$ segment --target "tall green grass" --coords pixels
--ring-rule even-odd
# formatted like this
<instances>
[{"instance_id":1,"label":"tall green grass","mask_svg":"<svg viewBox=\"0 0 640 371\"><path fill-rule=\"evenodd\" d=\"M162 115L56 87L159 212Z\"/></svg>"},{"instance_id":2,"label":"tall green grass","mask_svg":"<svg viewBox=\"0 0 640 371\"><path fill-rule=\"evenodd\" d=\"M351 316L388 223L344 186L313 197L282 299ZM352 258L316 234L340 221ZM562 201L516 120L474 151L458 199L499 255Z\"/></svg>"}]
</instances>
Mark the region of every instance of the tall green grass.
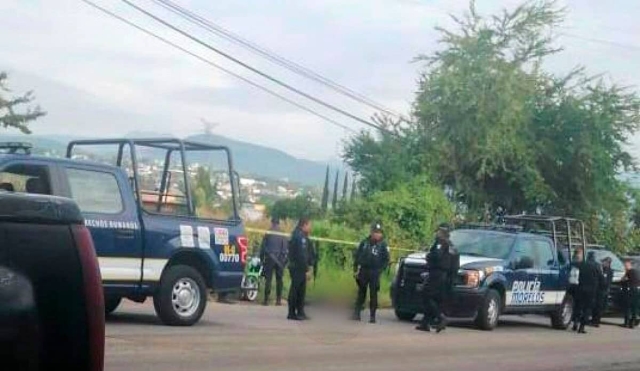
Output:
<instances>
[{"instance_id":1,"label":"tall green grass","mask_svg":"<svg viewBox=\"0 0 640 371\"><path fill-rule=\"evenodd\" d=\"M352 242L354 244L325 242L314 242L319 254L319 262L315 280L309 281L307 287L307 295L310 300L322 300L346 305L353 304L356 296L357 286L353 274L353 260L352 255L358 243L368 235L367 229L359 231L325 221L314 221L311 236ZM390 268L381 273L381 286L378 294L380 307L387 307L391 306L389 291L393 273L393 263ZM259 252L259 247L264 233L248 232L252 253L256 256ZM268 224L267 220L255 223L247 223L250 228L268 229ZM293 228L293 223L284 222L282 228L285 233L289 233ZM288 291L290 282L287 272L284 281L285 290L284 294L285 298ZM391 251L392 263L396 261L401 253L397 251ZM261 289L260 301L264 295Z\"/></svg>"}]
</instances>

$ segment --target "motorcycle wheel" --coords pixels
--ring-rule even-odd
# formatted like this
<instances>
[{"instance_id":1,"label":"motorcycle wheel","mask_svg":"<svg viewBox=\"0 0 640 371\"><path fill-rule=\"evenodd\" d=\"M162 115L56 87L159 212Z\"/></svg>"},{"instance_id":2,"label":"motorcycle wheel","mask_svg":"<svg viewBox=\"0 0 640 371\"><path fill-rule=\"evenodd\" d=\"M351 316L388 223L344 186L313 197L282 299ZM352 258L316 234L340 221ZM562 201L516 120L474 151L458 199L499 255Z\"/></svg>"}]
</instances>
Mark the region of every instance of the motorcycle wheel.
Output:
<instances>
[{"instance_id":1,"label":"motorcycle wheel","mask_svg":"<svg viewBox=\"0 0 640 371\"><path fill-rule=\"evenodd\" d=\"M254 276L248 276L246 278L244 290L246 299L251 302L253 302L258 298L259 290L259 281L258 277Z\"/></svg>"}]
</instances>

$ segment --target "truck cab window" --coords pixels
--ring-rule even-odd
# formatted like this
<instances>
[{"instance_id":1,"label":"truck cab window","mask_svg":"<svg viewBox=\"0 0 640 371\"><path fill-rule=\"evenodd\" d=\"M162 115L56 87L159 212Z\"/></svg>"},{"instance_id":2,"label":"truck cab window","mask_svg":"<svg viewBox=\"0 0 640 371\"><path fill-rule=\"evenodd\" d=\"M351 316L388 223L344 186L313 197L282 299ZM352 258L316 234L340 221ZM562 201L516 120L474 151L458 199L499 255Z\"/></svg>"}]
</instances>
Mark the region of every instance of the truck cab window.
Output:
<instances>
[{"instance_id":1,"label":"truck cab window","mask_svg":"<svg viewBox=\"0 0 640 371\"><path fill-rule=\"evenodd\" d=\"M81 210L88 213L111 214L120 214L123 210L123 205L121 192L116 177L111 173L72 168L68 168L66 171L67 176L72 198L76 201Z\"/></svg>"},{"instance_id":2,"label":"truck cab window","mask_svg":"<svg viewBox=\"0 0 640 371\"><path fill-rule=\"evenodd\" d=\"M51 186L48 166L28 164L14 164L6 167L0 171L0 191L16 192L47 195L51 195Z\"/></svg>"}]
</instances>

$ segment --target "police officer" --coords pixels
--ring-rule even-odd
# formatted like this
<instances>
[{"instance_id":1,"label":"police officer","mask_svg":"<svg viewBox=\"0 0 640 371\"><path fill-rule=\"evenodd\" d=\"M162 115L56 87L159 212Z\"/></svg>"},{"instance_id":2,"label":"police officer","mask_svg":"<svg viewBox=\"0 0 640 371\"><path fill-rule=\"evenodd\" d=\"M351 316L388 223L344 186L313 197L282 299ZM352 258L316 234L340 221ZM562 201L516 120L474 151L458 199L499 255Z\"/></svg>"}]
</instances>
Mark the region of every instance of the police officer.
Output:
<instances>
[{"instance_id":1,"label":"police officer","mask_svg":"<svg viewBox=\"0 0 640 371\"><path fill-rule=\"evenodd\" d=\"M442 306L444 302L451 290L454 276L457 272L459 265L459 256L453 248L452 244L449 239L449 234L450 228L448 224L441 224L438 229L435 240L426 258L428 275L423 289L424 301L424 315L421 324L415 328L421 331L430 331L430 327L433 322L437 325L436 331L439 333L446 328L446 322L442 312Z\"/></svg>"},{"instance_id":2,"label":"police officer","mask_svg":"<svg viewBox=\"0 0 640 371\"><path fill-rule=\"evenodd\" d=\"M595 256L593 252L589 252L587 260L580 265L579 278L577 293L580 302L579 325L578 333L585 334L586 332L585 327L590 318L596 302L596 297L600 286L603 285L603 278L601 268L595 259Z\"/></svg>"},{"instance_id":3,"label":"police officer","mask_svg":"<svg viewBox=\"0 0 640 371\"><path fill-rule=\"evenodd\" d=\"M307 281L311 276L309 270L314 264L314 251L309 239L309 235L311 228L311 220L303 216L299 221L291 236L289 243L288 254L289 269L291 280L291 284L288 299L288 320L305 320L310 319L306 316L305 309L306 285Z\"/></svg>"},{"instance_id":4,"label":"police officer","mask_svg":"<svg viewBox=\"0 0 640 371\"><path fill-rule=\"evenodd\" d=\"M354 265L353 263L354 274L358 287L358 293L353 318L355 320L360 321L361 317L361 313L365 301L368 287L370 294L370 323L376 323L376 313L378 302L378 293L380 286L380 273L389 265L389 253L388 248L383 236L383 231L381 223L377 222L372 225L370 235L362 241L354 253Z\"/></svg>"},{"instance_id":5,"label":"police officer","mask_svg":"<svg viewBox=\"0 0 640 371\"><path fill-rule=\"evenodd\" d=\"M599 327L603 313L606 311L607 307L609 293L613 278L613 271L611 267L612 259L608 257L602 260L602 273L603 277L602 284L598 289L598 291L592 319L592 325L595 327Z\"/></svg>"},{"instance_id":6,"label":"police officer","mask_svg":"<svg viewBox=\"0 0 640 371\"><path fill-rule=\"evenodd\" d=\"M579 279L579 270L580 266L583 262L584 258L584 253L583 249L579 248L574 251L572 258L570 267L569 282L569 286L567 292L573 299L574 305L574 309L572 315L571 321L573 322L573 326L572 330L577 331L579 327L581 308L580 296L578 291Z\"/></svg>"},{"instance_id":7,"label":"police officer","mask_svg":"<svg viewBox=\"0 0 640 371\"><path fill-rule=\"evenodd\" d=\"M283 278L284 268L287 262L287 246L288 242L286 238L280 235L280 227L278 218L272 218L270 230L265 235L262 241L260 252L260 258L263 263L265 280L265 288L263 305L268 305L271 291L271 287L274 273L276 278L276 305L280 307L281 303L283 284Z\"/></svg>"},{"instance_id":8,"label":"police officer","mask_svg":"<svg viewBox=\"0 0 640 371\"><path fill-rule=\"evenodd\" d=\"M631 260L625 260L625 274L622 280L625 297L624 303L625 307L625 318L624 327L631 328L637 327L639 323L638 320L640 300L640 271L638 268L634 268Z\"/></svg>"}]
</instances>

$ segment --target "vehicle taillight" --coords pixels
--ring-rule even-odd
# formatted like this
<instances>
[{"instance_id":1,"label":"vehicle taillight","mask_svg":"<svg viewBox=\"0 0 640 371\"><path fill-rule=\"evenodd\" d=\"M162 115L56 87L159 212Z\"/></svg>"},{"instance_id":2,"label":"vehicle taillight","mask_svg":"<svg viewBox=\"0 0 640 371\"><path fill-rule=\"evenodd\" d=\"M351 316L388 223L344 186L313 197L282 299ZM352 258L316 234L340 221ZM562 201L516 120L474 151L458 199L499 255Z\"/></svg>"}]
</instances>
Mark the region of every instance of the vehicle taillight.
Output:
<instances>
[{"instance_id":1,"label":"vehicle taillight","mask_svg":"<svg viewBox=\"0 0 640 371\"><path fill-rule=\"evenodd\" d=\"M104 367L105 325L105 320L104 297L99 266L92 239L89 230L83 225L74 225L72 229L74 237L78 250L81 263L84 281L84 288L88 325L88 332L89 338L91 370L96 371L102 371Z\"/></svg>"},{"instance_id":2,"label":"vehicle taillight","mask_svg":"<svg viewBox=\"0 0 640 371\"><path fill-rule=\"evenodd\" d=\"M243 265L246 264L246 259L248 248L248 238L245 236L239 236L237 239L239 249L240 257L240 261Z\"/></svg>"}]
</instances>

